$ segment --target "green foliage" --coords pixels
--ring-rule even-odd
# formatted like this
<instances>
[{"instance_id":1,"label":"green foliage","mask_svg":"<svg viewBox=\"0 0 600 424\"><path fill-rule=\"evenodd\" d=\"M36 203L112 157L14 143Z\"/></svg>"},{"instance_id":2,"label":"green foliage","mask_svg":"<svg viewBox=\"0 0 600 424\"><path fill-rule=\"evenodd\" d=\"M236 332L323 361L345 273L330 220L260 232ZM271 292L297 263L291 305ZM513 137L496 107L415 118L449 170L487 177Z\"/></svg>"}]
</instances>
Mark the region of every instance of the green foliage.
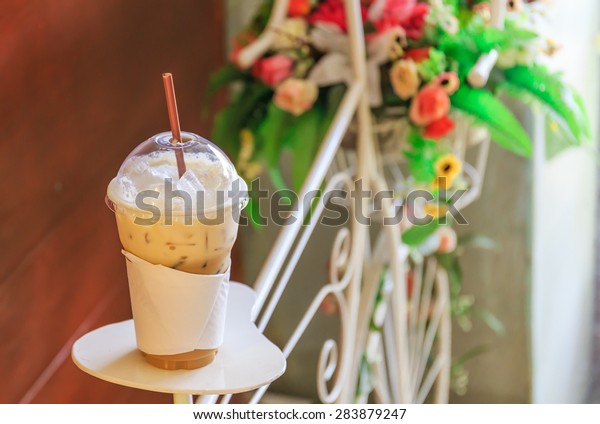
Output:
<instances>
[{"instance_id":1,"label":"green foliage","mask_svg":"<svg viewBox=\"0 0 600 424\"><path fill-rule=\"evenodd\" d=\"M247 124L255 117L255 113L261 110L260 105L263 105L267 99L271 97L273 92L271 88L259 82L245 84L242 90L232 101L229 106L225 108L219 113L215 119L212 136L212 140L233 157L237 158L239 151L239 136L241 129L252 126Z\"/></svg>"},{"instance_id":2,"label":"green foliage","mask_svg":"<svg viewBox=\"0 0 600 424\"><path fill-rule=\"evenodd\" d=\"M427 240L430 236L434 234L436 230L440 227L440 222L434 219L428 223L423 225L415 225L410 228L402 234L402 242L408 246L417 246L421 244Z\"/></svg>"},{"instance_id":3,"label":"green foliage","mask_svg":"<svg viewBox=\"0 0 600 424\"><path fill-rule=\"evenodd\" d=\"M239 81L245 78L247 74L241 70L236 66L234 64L228 63L220 69L215 72L210 76L207 87L207 92L209 95L214 94L217 90L226 86L234 82Z\"/></svg>"},{"instance_id":4,"label":"green foliage","mask_svg":"<svg viewBox=\"0 0 600 424\"><path fill-rule=\"evenodd\" d=\"M442 51L432 48L429 51L429 58L425 60L417 65L418 71L422 79L426 81L429 81L433 79L438 75L446 70L447 64L446 55Z\"/></svg>"},{"instance_id":5,"label":"green foliage","mask_svg":"<svg viewBox=\"0 0 600 424\"><path fill-rule=\"evenodd\" d=\"M481 308L477 307L473 307L472 310L474 315L480 319L493 331L498 335L505 335L505 328L502 322L492 313L488 310Z\"/></svg>"},{"instance_id":6,"label":"green foliage","mask_svg":"<svg viewBox=\"0 0 600 424\"><path fill-rule=\"evenodd\" d=\"M301 187L313 161L316 151L321 141L319 137L319 131L323 115L323 109L321 105L316 104L313 108L297 118L292 124L289 131L292 139L290 146L292 153L292 163L291 165L293 188L298 191Z\"/></svg>"},{"instance_id":7,"label":"green foliage","mask_svg":"<svg viewBox=\"0 0 600 424\"><path fill-rule=\"evenodd\" d=\"M282 147L282 142L284 134L293 118L291 114L281 109L271 102L268 107L267 115L262 121L257 130L257 137L262 148L262 155L268 167L273 168L277 167Z\"/></svg>"},{"instance_id":8,"label":"green foliage","mask_svg":"<svg viewBox=\"0 0 600 424\"><path fill-rule=\"evenodd\" d=\"M257 14L254 17L250 25L250 30L257 34L262 33L265 29L268 23L274 3L274 0L263 0L259 7Z\"/></svg>"},{"instance_id":9,"label":"green foliage","mask_svg":"<svg viewBox=\"0 0 600 424\"><path fill-rule=\"evenodd\" d=\"M446 270L449 276L452 312L460 326L467 332L471 326L471 316L475 316L480 319L493 331L499 335L504 334L505 330L501 321L491 312L473 305L474 299L470 296L465 296L461 294L462 288L462 272L460 264L460 259L466 248L471 247L490 250L497 249L496 243L488 237L478 234L468 234L458 238L458 247L454 252L443 254L437 254L438 263Z\"/></svg>"},{"instance_id":10,"label":"green foliage","mask_svg":"<svg viewBox=\"0 0 600 424\"><path fill-rule=\"evenodd\" d=\"M535 65L531 67L519 66L504 70L506 82L499 87L508 94L527 101L527 95L531 96L543 105L552 115L552 119L556 122L571 144L580 144L583 139L590 137L590 130L589 121L580 97L555 74L551 74L544 66Z\"/></svg>"},{"instance_id":11,"label":"green foliage","mask_svg":"<svg viewBox=\"0 0 600 424\"><path fill-rule=\"evenodd\" d=\"M469 114L485 125L489 130L493 140L504 148L522 156L529 156L531 153L531 141L528 135L520 123L514 115L498 98L488 91L481 89L475 89L463 84L451 98L452 106Z\"/></svg>"},{"instance_id":12,"label":"green foliage","mask_svg":"<svg viewBox=\"0 0 600 424\"><path fill-rule=\"evenodd\" d=\"M459 32L453 35L444 33L438 36L438 49L444 52L449 62L453 64L461 78L464 79L482 54L488 53L493 49L500 51L522 46L534 40L538 35L534 32L519 27L508 21L503 31L486 25L482 18L463 8L459 14L460 28Z\"/></svg>"},{"instance_id":13,"label":"green foliage","mask_svg":"<svg viewBox=\"0 0 600 424\"><path fill-rule=\"evenodd\" d=\"M409 171L416 181L422 183L431 183L435 178L435 172L434 165L438 155L436 150L437 144L435 141L426 139L420 136L416 130L411 130L408 136L408 143L411 148L410 150L404 152L404 156L407 158Z\"/></svg>"}]
</instances>

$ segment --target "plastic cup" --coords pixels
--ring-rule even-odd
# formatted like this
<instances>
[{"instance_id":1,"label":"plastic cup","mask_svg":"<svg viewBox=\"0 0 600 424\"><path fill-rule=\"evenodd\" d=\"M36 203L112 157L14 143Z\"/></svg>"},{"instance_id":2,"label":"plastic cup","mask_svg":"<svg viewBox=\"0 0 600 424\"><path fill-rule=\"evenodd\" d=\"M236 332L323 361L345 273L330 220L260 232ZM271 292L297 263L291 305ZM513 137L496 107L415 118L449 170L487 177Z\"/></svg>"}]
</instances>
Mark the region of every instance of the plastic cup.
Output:
<instances>
[{"instance_id":1,"label":"plastic cup","mask_svg":"<svg viewBox=\"0 0 600 424\"><path fill-rule=\"evenodd\" d=\"M229 271L231 250L237 237L239 214L247 201L247 187L225 154L212 143L193 133L182 132L182 143L171 144L171 132L166 132L155 135L138 146L124 161L117 175L110 183L107 190L107 203L115 214L120 241L124 250L151 264L164 266L183 273L203 275L228 275ZM143 351L148 362L155 366L166 369L197 368L213 361L217 351L217 347L208 349L199 349L167 355ZM177 169L175 149L183 149L187 172L180 178ZM157 331L166 325L163 317L157 317ZM132 295L132 311L136 322L136 308L141 311L141 306L135 304ZM169 279L185 278L183 274L171 273ZM143 323L146 329L152 324L146 314ZM150 299L160 307L160 299ZM179 295L186 296L184 291Z\"/></svg>"}]
</instances>

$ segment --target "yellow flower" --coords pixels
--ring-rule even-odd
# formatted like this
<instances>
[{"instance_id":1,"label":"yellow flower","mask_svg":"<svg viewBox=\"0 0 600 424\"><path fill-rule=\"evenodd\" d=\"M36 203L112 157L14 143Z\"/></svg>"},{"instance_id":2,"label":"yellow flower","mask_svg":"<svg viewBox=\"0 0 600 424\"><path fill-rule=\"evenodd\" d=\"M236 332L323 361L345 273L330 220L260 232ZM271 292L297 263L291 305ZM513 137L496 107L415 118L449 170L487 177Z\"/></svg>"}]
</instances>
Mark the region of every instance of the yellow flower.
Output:
<instances>
[{"instance_id":1,"label":"yellow flower","mask_svg":"<svg viewBox=\"0 0 600 424\"><path fill-rule=\"evenodd\" d=\"M252 132L248 129L242 129L240 132L240 151L238 157L238 166L243 166L251 159L254 152L254 137Z\"/></svg>"},{"instance_id":2,"label":"yellow flower","mask_svg":"<svg viewBox=\"0 0 600 424\"><path fill-rule=\"evenodd\" d=\"M445 177L447 180L447 182L452 182L456 176L458 176L462 171L462 163L455 155L451 154L446 154L438 159L435 163L435 170L437 178L441 177Z\"/></svg>"},{"instance_id":3,"label":"yellow flower","mask_svg":"<svg viewBox=\"0 0 600 424\"><path fill-rule=\"evenodd\" d=\"M452 178L445 176L440 176L435 178L432 184L432 188L435 190L445 191L452 187L452 186L454 182L454 178Z\"/></svg>"},{"instance_id":4,"label":"yellow flower","mask_svg":"<svg viewBox=\"0 0 600 424\"><path fill-rule=\"evenodd\" d=\"M434 203L429 203L424 206L424 211L426 215L430 216L435 219L436 219L446 214L448 210L446 206L444 205L439 206L438 204Z\"/></svg>"},{"instance_id":5,"label":"yellow flower","mask_svg":"<svg viewBox=\"0 0 600 424\"><path fill-rule=\"evenodd\" d=\"M261 174L263 170L263 166L261 163L254 161L255 162L250 162L244 165L244 166L241 170L246 180L251 181L253 180Z\"/></svg>"},{"instance_id":6,"label":"yellow flower","mask_svg":"<svg viewBox=\"0 0 600 424\"><path fill-rule=\"evenodd\" d=\"M406 100L414 96L418 90L420 83L420 81L416 64L411 60L398 60L392 67L390 71L390 80L394 93L402 99Z\"/></svg>"}]
</instances>

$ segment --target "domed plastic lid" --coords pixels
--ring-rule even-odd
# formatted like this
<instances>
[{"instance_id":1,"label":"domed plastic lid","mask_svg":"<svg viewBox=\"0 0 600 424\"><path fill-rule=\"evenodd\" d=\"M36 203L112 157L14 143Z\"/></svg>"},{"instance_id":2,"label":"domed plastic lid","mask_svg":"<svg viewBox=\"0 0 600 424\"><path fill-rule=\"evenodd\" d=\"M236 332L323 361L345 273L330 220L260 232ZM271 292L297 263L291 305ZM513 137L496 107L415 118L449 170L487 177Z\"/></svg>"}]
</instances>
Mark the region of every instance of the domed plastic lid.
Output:
<instances>
[{"instance_id":1,"label":"domed plastic lid","mask_svg":"<svg viewBox=\"0 0 600 424\"><path fill-rule=\"evenodd\" d=\"M181 214L196 213L197 209L207 212L236 205L243 209L247 202L247 185L238 175L232 163L218 147L209 141L193 133L182 131L182 142L172 143L172 132L163 132L150 138L135 148L124 161L117 175L108 186L107 195L107 202L113 211L116 205L139 210L141 205L154 205L162 211L172 207L172 214ZM176 150L182 151L186 172L179 178Z\"/></svg>"}]
</instances>

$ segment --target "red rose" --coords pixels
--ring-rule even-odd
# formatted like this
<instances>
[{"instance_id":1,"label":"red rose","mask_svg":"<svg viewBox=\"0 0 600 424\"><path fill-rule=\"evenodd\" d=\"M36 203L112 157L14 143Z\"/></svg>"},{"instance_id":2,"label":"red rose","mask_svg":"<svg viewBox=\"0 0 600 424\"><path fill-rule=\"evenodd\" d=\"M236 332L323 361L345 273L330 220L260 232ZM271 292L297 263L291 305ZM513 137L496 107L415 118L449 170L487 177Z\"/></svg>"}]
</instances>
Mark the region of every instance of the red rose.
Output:
<instances>
[{"instance_id":1,"label":"red rose","mask_svg":"<svg viewBox=\"0 0 600 424\"><path fill-rule=\"evenodd\" d=\"M422 126L426 126L442 118L448 114L450 107L450 101L449 97L444 91L437 87L429 85L421 89L414 97L409 110L410 119L416 124Z\"/></svg>"},{"instance_id":2,"label":"red rose","mask_svg":"<svg viewBox=\"0 0 600 424\"><path fill-rule=\"evenodd\" d=\"M347 24L344 6L341 0L327 0L319 5L308 18L308 21L312 26L319 22L330 23L337 25L343 32L347 32ZM368 12L367 6L361 5L361 12L363 21L366 19Z\"/></svg>"},{"instance_id":3,"label":"red rose","mask_svg":"<svg viewBox=\"0 0 600 424\"><path fill-rule=\"evenodd\" d=\"M308 15L311 9L311 5L310 0L290 0L288 8L288 15L292 17L302 17Z\"/></svg>"},{"instance_id":4,"label":"red rose","mask_svg":"<svg viewBox=\"0 0 600 424\"><path fill-rule=\"evenodd\" d=\"M423 137L431 139L437 140L445 136L449 133L454 129L454 123L448 116L444 116L444 117L432 122L427 126L423 132Z\"/></svg>"},{"instance_id":5,"label":"red rose","mask_svg":"<svg viewBox=\"0 0 600 424\"><path fill-rule=\"evenodd\" d=\"M417 3L413 9L410 17L400 23L405 30L408 38L416 40L422 38L425 24L425 18L429 11L429 6L425 3Z\"/></svg>"},{"instance_id":6,"label":"red rose","mask_svg":"<svg viewBox=\"0 0 600 424\"><path fill-rule=\"evenodd\" d=\"M424 48L420 48L410 49L405 52L404 58L413 60L415 63L419 63L429 59L430 54L429 56L430 47L426 47Z\"/></svg>"},{"instance_id":7,"label":"red rose","mask_svg":"<svg viewBox=\"0 0 600 424\"><path fill-rule=\"evenodd\" d=\"M292 71L293 61L290 57L283 55L276 55L259 60L253 65L252 72L253 76L261 80L266 84L272 87L276 86L291 75Z\"/></svg>"}]
</instances>

